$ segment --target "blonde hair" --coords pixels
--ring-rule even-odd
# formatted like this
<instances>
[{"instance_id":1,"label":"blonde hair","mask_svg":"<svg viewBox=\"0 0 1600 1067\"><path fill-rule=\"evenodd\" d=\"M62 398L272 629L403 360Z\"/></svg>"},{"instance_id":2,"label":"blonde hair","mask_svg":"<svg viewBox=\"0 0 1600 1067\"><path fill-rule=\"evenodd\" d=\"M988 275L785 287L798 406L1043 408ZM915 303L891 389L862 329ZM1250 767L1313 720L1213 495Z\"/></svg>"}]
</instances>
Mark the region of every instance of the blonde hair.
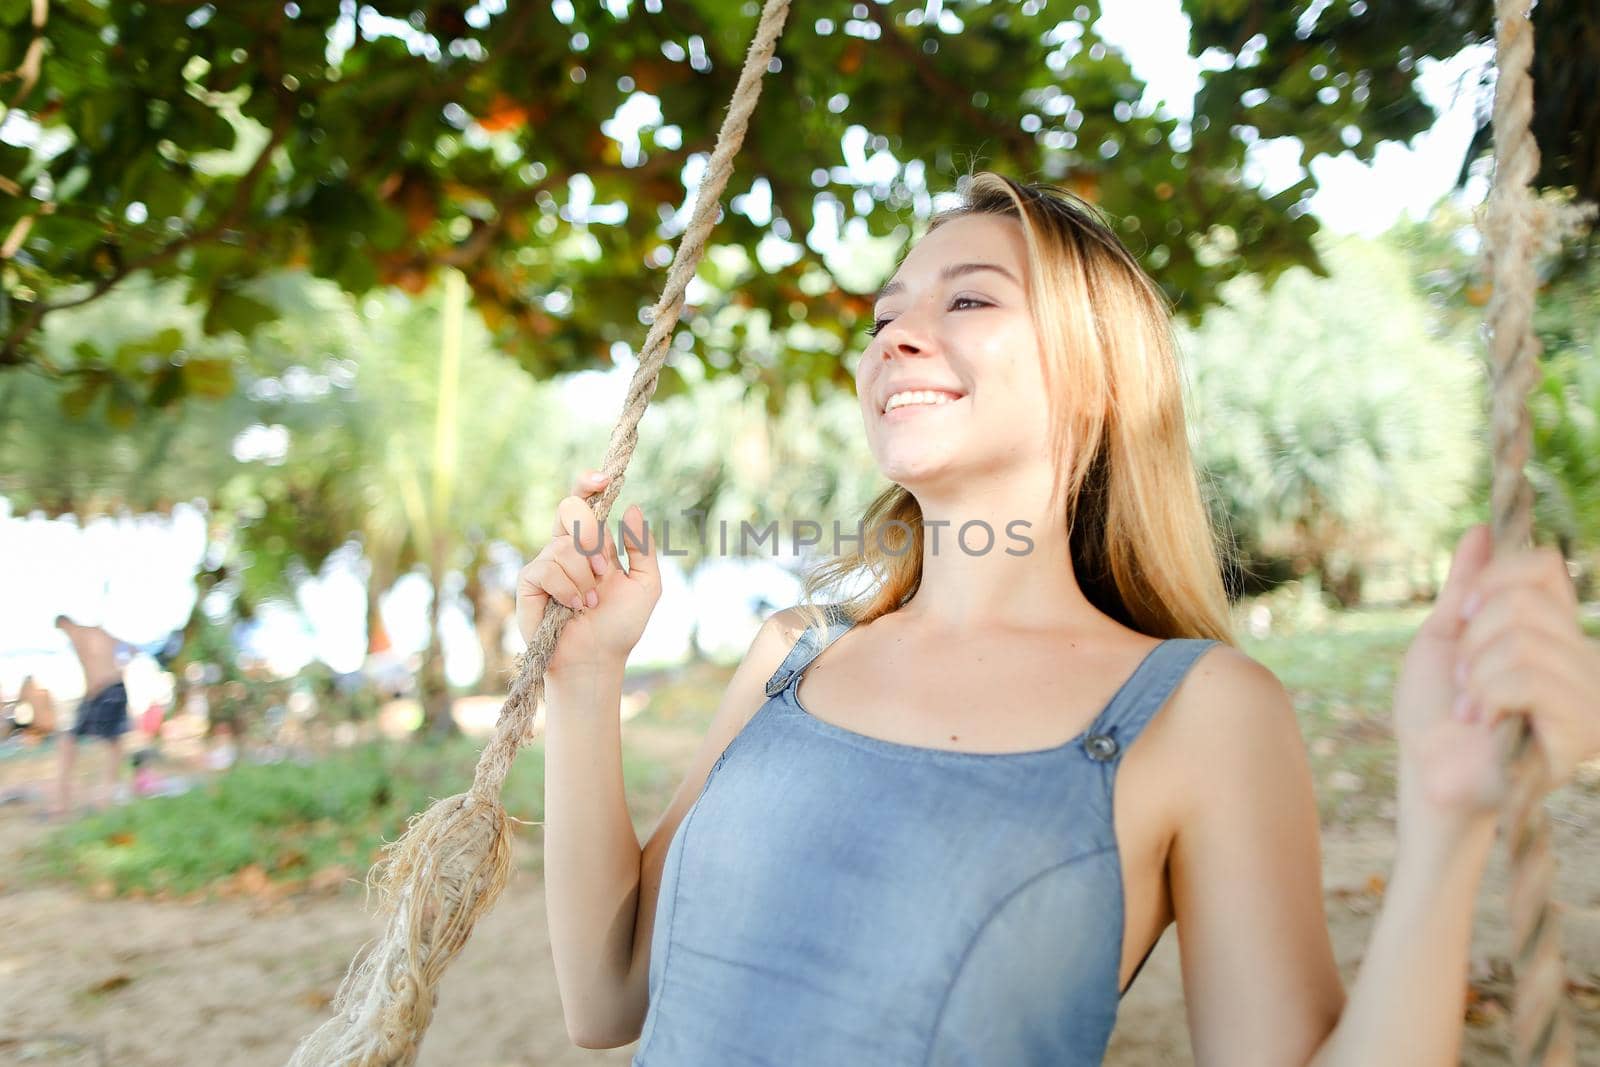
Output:
<instances>
[{"instance_id":1,"label":"blonde hair","mask_svg":"<svg viewBox=\"0 0 1600 1067\"><path fill-rule=\"evenodd\" d=\"M1233 644L1231 616L1222 577L1221 545L1206 508L1186 431L1181 379L1168 302L1092 204L1048 185L1021 184L989 171L968 178L960 204L933 217L928 230L971 214L1017 218L1024 232L1030 272L1029 305L1039 340L1057 470L1049 506L1066 524L1074 575L1093 606L1130 628L1155 637L1206 637ZM824 621L819 594L870 575L864 591L832 601L834 610L860 623L894 611L914 594L921 581L923 529L919 504L906 488L893 484L865 509L861 549L825 560L803 576L801 609L815 625Z\"/></svg>"}]
</instances>

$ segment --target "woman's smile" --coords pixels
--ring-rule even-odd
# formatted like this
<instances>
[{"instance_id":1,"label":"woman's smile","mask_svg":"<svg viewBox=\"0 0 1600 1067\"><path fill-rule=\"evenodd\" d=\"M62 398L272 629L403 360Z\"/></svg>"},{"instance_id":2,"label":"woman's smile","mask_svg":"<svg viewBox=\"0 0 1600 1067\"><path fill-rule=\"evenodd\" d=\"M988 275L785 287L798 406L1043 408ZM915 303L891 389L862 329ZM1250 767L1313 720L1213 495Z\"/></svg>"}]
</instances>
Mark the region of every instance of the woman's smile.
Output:
<instances>
[{"instance_id":1,"label":"woman's smile","mask_svg":"<svg viewBox=\"0 0 1600 1067\"><path fill-rule=\"evenodd\" d=\"M967 398L963 396L956 398L947 398L931 401L919 400L901 403L888 409L881 417L886 423L897 423L929 413L953 407L966 402Z\"/></svg>"}]
</instances>

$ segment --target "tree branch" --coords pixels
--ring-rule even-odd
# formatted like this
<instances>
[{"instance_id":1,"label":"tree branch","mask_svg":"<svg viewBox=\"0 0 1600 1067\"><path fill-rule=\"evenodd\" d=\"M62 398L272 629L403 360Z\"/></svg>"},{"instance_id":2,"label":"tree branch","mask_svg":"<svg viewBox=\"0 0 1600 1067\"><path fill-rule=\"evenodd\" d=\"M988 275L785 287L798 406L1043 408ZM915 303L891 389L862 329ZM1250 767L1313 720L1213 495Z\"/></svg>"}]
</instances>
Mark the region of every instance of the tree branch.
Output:
<instances>
[{"instance_id":1,"label":"tree branch","mask_svg":"<svg viewBox=\"0 0 1600 1067\"><path fill-rule=\"evenodd\" d=\"M97 280L89 292L82 296L50 303L40 300L33 303L21 322L9 334L0 350L0 366L22 364L21 345L49 313L83 305L99 298L132 273L162 263L189 247L215 239L236 224L247 209L255 187L269 164L271 156L284 140L292 124L293 109L280 103L267 143L240 180L231 202L214 223L209 226L174 239L145 256L121 264L109 274Z\"/></svg>"},{"instance_id":2,"label":"tree branch","mask_svg":"<svg viewBox=\"0 0 1600 1067\"><path fill-rule=\"evenodd\" d=\"M929 61L927 55L908 41L883 14L875 4L866 4L868 18L877 25L886 44L915 69L918 78L926 87L952 102L975 125L992 129L1004 140L1021 159L1028 159L1038 152L1036 142L1021 130L996 121L992 115L972 103L970 92L960 84L951 80Z\"/></svg>"}]
</instances>

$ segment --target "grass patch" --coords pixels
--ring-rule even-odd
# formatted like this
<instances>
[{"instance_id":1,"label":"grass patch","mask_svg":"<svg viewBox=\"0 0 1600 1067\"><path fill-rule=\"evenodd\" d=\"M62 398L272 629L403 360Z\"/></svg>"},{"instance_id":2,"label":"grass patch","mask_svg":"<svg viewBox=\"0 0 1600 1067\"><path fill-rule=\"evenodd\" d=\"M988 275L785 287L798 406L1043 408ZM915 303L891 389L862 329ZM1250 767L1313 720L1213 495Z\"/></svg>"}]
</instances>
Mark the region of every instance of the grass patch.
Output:
<instances>
[{"instance_id":1,"label":"grass patch","mask_svg":"<svg viewBox=\"0 0 1600 1067\"><path fill-rule=\"evenodd\" d=\"M250 868L258 868L263 884L303 882L321 871L339 868L358 878L370 867L384 841L399 837L409 817L437 798L466 789L479 751L478 743L460 739L444 744L371 744L343 750L311 763L242 764L184 795L147 799L80 819L48 835L30 856L29 875L76 882L108 895L181 896L212 888ZM535 823L543 819L544 747L537 742L523 751L507 780L503 795L509 815ZM655 804L671 786L669 773L659 765L624 750L624 784L642 805ZM518 850L524 865L539 866L538 847Z\"/></svg>"},{"instance_id":2,"label":"grass patch","mask_svg":"<svg viewBox=\"0 0 1600 1067\"><path fill-rule=\"evenodd\" d=\"M1316 627L1254 639L1241 627L1240 648L1274 671L1289 691L1307 744L1322 819L1325 825L1393 815L1399 753L1392 729L1392 697L1402 658L1432 605L1397 608L1361 609L1334 614ZM1600 638L1600 617L1583 618L1582 627L1588 636Z\"/></svg>"},{"instance_id":3,"label":"grass patch","mask_svg":"<svg viewBox=\"0 0 1600 1067\"><path fill-rule=\"evenodd\" d=\"M1242 633L1239 647L1273 671L1288 689L1307 745L1322 822L1326 824L1393 815L1398 753L1392 726L1392 695L1403 655L1429 610L1424 606L1357 610L1335 614L1314 628L1275 634L1261 640Z\"/></svg>"}]
</instances>

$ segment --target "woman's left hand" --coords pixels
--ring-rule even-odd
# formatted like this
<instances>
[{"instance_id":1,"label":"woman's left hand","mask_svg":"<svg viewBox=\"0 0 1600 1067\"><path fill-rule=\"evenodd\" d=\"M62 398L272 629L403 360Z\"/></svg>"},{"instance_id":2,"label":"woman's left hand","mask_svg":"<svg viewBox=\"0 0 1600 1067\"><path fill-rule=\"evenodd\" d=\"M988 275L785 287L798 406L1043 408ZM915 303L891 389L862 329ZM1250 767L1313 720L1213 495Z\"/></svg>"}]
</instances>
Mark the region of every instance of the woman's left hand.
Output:
<instances>
[{"instance_id":1,"label":"woman's left hand","mask_svg":"<svg viewBox=\"0 0 1600 1067\"><path fill-rule=\"evenodd\" d=\"M1509 788L1494 737L1494 725L1509 714L1527 712L1547 770L1546 788L1554 789L1571 779L1580 763L1600 753L1600 644L1586 638L1579 625L1576 595L1562 555L1552 547L1540 547L1493 557L1491 527L1483 523L1468 530L1458 543L1447 582L1405 656L1393 699L1403 781L1412 782L1401 804L1425 803L1429 816L1475 821L1498 810Z\"/></svg>"}]
</instances>

